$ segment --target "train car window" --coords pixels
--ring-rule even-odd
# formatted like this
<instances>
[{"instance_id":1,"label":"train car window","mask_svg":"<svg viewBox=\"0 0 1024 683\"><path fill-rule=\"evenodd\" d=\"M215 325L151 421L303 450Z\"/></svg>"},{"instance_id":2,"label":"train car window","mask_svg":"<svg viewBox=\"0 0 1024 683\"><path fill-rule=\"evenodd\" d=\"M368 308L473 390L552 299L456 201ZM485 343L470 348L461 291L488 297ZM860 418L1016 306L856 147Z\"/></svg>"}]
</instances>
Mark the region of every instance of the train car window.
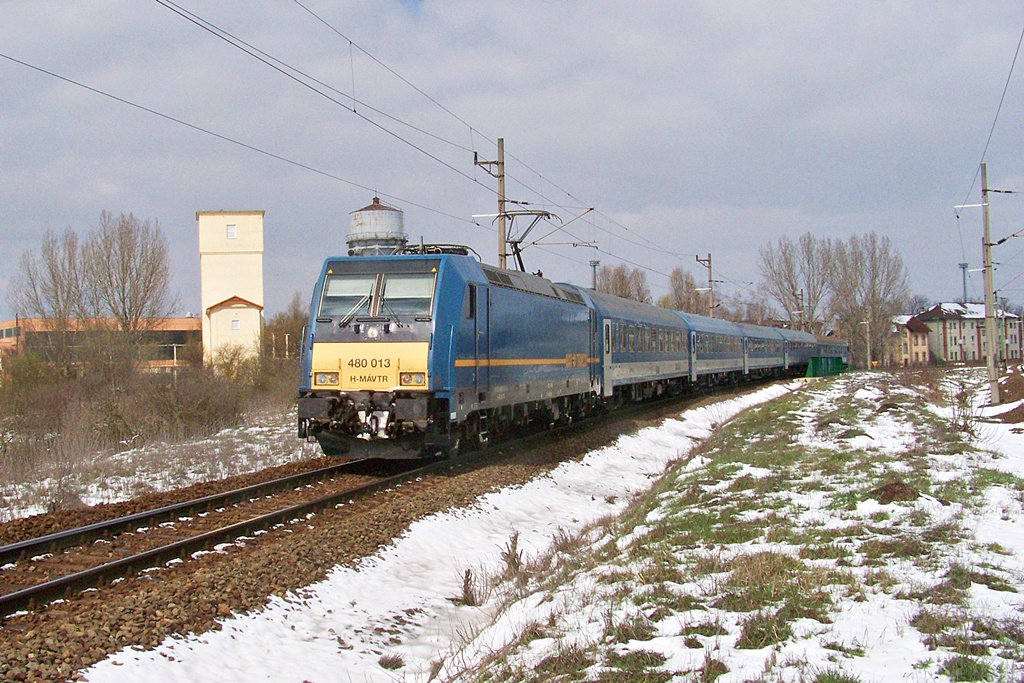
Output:
<instances>
[{"instance_id":1,"label":"train car window","mask_svg":"<svg viewBox=\"0 0 1024 683\"><path fill-rule=\"evenodd\" d=\"M408 316L427 316L431 314L433 298L435 275L431 273L385 273L379 310L379 315Z\"/></svg>"},{"instance_id":2,"label":"train car window","mask_svg":"<svg viewBox=\"0 0 1024 683\"><path fill-rule=\"evenodd\" d=\"M464 317L467 319L471 319L475 318L476 306L476 299L477 293L475 284L469 283L467 285L466 292L464 296Z\"/></svg>"},{"instance_id":3,"label":"train car window","mask_svg":"<svg viewBox=\"0 0 1024 683\"><path fill-rule=\"evenodd\" d=\"M376 274L366 274L344 273L327 276L324 287L318 317L337 317L349 315L369 315L371 300L376 281Z\"/></svg>"}]
</instances>

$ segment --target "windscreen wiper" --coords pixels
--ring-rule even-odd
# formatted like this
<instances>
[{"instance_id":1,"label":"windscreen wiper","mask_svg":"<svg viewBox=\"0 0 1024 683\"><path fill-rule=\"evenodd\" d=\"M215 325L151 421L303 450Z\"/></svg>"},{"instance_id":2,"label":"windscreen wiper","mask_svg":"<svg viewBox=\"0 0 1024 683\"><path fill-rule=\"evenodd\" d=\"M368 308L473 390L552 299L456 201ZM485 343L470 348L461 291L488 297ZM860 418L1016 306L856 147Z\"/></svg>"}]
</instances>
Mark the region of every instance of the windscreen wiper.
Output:
<instances>
[{"instance_id":1,"label":"windscreen wiper","mask_svg":"<svg viewBox=\"0 0 1024 683\"><path fill-rule=\"evenodd\" d=\"M404 325L389 303L386 298L381 298L381 306L387 310L393 318L395 322L398 327L403 327Z\"/></svg>"},{"instance_id":2,"label":"windscreen wiper","mask_svg":"<svg viewBox=\"0 0 1024 683\"><path fill-rule=\"evenodd\" d=\"M356 315L356 311L365 303L370 299L371 294L369 293L361 298L342 319L339 324L339 328L346 328L348 325Z\"/></svg>"}]
</instances>

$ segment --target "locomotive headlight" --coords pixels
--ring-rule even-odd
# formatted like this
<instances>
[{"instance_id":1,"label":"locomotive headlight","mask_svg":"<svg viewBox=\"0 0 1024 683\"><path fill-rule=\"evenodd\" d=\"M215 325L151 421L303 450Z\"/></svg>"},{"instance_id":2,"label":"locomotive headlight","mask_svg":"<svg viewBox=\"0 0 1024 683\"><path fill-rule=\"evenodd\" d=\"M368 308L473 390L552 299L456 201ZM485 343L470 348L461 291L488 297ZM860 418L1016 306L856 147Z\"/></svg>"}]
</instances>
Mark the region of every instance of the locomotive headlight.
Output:
<instances>
[{"instance_id":1,"label":"locomotive headlight","mask_svg":"<svg viewBox=\"0 0 1024 683\"><path fill-rule=\"evenodd\" d=\"M405 386L425 386L425 373L419 372L404 372L400 374L400 385Z\"/></svg>"},{"instance_id":2,"label":"locomotive headlight","mask_svg":"<svg viewBox=\"0 0 1024 683\"><path fill-rule=\"evenodd\" d=\"M373 326L368 326L366 330L367 337L371 339L375 339L379 337L380 333L380 328Z\"/></svg>"},{"instance_id":3,"label":"locomotive headlight","mask_svg":"<svg viewBox=\"0 0 1024 683\"><path fill-rule=\"evenodd\" d=\"M339 384L339 373L335 372L319 372L315 374L315 384L324 386L331 385L335 386Z\"/></svg>"}]
</instances>

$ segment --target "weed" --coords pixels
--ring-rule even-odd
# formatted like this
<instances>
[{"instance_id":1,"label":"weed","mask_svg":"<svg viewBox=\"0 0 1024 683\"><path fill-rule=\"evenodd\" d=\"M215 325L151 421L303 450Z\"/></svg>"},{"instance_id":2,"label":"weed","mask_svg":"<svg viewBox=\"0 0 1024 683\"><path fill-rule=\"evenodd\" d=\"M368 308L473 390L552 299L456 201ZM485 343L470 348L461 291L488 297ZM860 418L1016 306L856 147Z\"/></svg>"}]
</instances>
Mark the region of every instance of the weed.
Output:
<instances>
[{"instance_id":1,"label":"weed","mask_svg":"<svg viewBox=\"0 0 1024 683\"><path fill-rule=\"evenodd\" d=\"M565 675L574 676L579 674L594 663L591 657L582 646L575 644L566 646L560 644L559 651L542 659L534 668L537 673L544 674L551 678Z\"/></svg>"},{"instance_id":2,"label":"weed","mask_svg":"<svg viewBox=\"0 0 1024 683\"><path fill-rule=\"evenodd\" d=\"M500 554L501 559L504 564L504 570L502 578L506 580L514 577L520 583L525 582L527 577L523 574L523 569L524 563L522 551L518 549L519 531L513 533L506 545Z\"/></svg>"},{"instance_id":3,"label":"weed","mask_svg":"<svg viewBox=\"0 0 1024 683\"><path fill-rule=\"evenodd\" d=\"M818 560L833 560L850 558L853 554L851 550L845 546L834 543L830 543L825 545L814 545L801 547L798 554L801 559Z\"/></svg>"},{"instance_id":4,"label":"weed","mask_svg":"<svg viewBox=\"0 0 1024 683\"><path fill-rule=\"evenodd\" d=\"M402 668L405 664L404 660L400 655L393 653L386 653L378 659L378 664L383 668L387 670L396 670Z\"/></svg>"},{"instance_id":5,"label":"weed","mask_svg":"<svg viewBox=\"0 0 1024 683\"><path fill-rule=\"evenodd\" d=\"M829 668L824 670L816 672L813 679L813 683L861 683L861 679L854 675L845 673L838 669Z\"/></svg>"},{"instance_id":6,"label":"weed","mask_svg":"<svg viewBox=\"0 0 1024 683\"><path fill-rule=\"evenodd\" d=\"M824 648L839 652L851 657L861 657L865 656L865 651L864 647L856 643L848 646L837 642L827 642L822 644Z\"/></svg>"},{"instance_id":7,"label":"weed","mask_svg":"<svg viewBox=\"0 0 1024 683\"><path fill-rule=\"evenodd\" d=\"M701 669L699 671L699 676L698 680L702 683L711 683L721 676L729 672L728 666L720 660L714 658L710 653L706 653Z\"/></svg>"},{"instance_id":8,"label":"weed","mask_svg":"<svg viewBox=\"0 0 1024 683\"><path fill-rule=\"evenodd\" d=\"M981 681L990 680L992 673L991 667L986 663L970 657L960 655L946 661L941 668L940 672L950 677L951 680L955 682L962 681L966 682L971 681Z\"/></svg>"},{"instance_id":9,"label":"weed","mask_svg":"<svg viewBox=\"0 0 1024 683\"><path fill-rule=\"evenodd\" d=\"M483 602L487 591L485 583L481 578L476 576L469 567L464 571L461 595L449 598L454 604L465 606L480 606Z\"/></svg>"},{"instance_id":10,"label":"weed","mask_svg":"<svg viewBox=\"0 0 1024 683\"><path fill-rule=\"evenodd\" d=\"M937 634L949 629L962 625L965 621L965 616L954 614L947 610L939 611L923 608L918 613L909 623L924 634Z\"/></svg>"},{"instance_id":11,"label":"weed","mask_svg":"<svg viewBox=\"0 0 1024 683\"><path fill-rule=\"evenodd\" d=\"M608 665L621 669L632 670L638 670L653 667L661 666L667 659L662 653L646 650L634 650L621 654L614 650L610 650L608 654L607 661Z\"/></svg>"},{"instance_id":12,"label":"weed","mask_svg":"<svg viewBox=\"0 0 1024 683\"><path fill-rule=\"evenodd\" d=\"M907 592L902 590L897 598L917 600L939 606L964 606L967 601L967 590L957 587L956 582L947 579L929 587Z\"/></svg>"},{"instance_id":13,"label":"weed","mask_svg":"<svg viewBox=\"0 0 1024 683\"><path fill-rule=\"evenodd\" d=\"M760 649L784 641L792 636L792 631L789 623L780 619L777 613L769 611L758 611L745 619L741 625L740 635L735 646L740 649Z\"/></svg>"},{"instance_id":14,"label":"weed","mask_svg":"<svg viewBox=\"0 0 1024 683\"><path fill-rule=\"evenodd\" d=\"M699 599L686 593L676 591L663 583L650 585L643 591L633 596L632 602L638 606L652 606L662 609L666 609L672 612L683 612L694 609L703 609L704 605Z\"/></svg>"},{"instance_id":15,"label":"weed","mask_svg":"<svg viewBox=\"0 0 1024 683\"><path fill-rule=\"evenodd\" d=\"M685 635L701 635L706 637L723 636L729 633L718 621L707 621L684 628L682 633Z\"/></svg>"},{"instance_id":16,"label":"weed","mask_svg":"<svg viewBox=\"0 0 1024 683\"><path fill-rule=\"evenodd\" d=\"M647 641L653 639L657 632L656 627L643 615L638 614L629 616L615 623L610 613L606 618L605 637L612 642L623 644L633 641Z\"/></svg>"}]
</instances>

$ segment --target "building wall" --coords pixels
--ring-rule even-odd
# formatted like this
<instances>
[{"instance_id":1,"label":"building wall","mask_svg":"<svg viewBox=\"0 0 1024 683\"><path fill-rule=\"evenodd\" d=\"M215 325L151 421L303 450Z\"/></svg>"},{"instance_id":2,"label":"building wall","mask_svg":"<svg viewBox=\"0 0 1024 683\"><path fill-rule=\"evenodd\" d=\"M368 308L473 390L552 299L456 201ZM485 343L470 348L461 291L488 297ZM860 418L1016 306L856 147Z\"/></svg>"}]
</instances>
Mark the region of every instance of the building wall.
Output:
<instances>
[{"instance_id":1,"label":"building wall","mask_svg":"<svg viewBox=\"0 0 1024 683\"><path fill-rule=\"evenodd\" d=\"M148 330L140 340L142 367L150 371L171 371L175 368L189 366L191 356L189 348L200 341L201 322L198 318L184 317L173 317L149 321ZM4 357L29 349L42 354L46 359L49 347L48 336L54 328L54 321L38 318L22 318L0 322L0 364ZM80 345L96 342L89 339L98 333L117 329L117 322L111 319L92 319L87 321L73 320L68 323L69 341L72 348L72 363L80 362L78 350Z\"/></svg>"},{"instance_id":2,"label":"building wall","mask_svg":"<svg viewBox=\"0 0 1024 683\"><path fill-rule=\"evenodd\" d=\"M259 310L248 306L236 305L222 307L215 310L208 316L208 321L204 328L204 333L208 333L210 342L209 348L218 351L228 347L241 347L247 354L258 353L262 315Z\"/></svg>"},{"instance_id":3,"label":"building wall","mask_svg":"<svg viewBox=\"0 0 1024 683\"><path fill-rule=\"evenodd\" d=\"M935 360L963 363L981 363L987 359L985 344L986 334L984 318L951 318L922 320L929 328L928 340L930 352ZM1021 358L1021 321L1014 317L1006 316L997 319L997 328L1002 346L999 360L1016 360Z\"/></svg>"},{"instance_id":4,"label":"building wall","mask_svg":"<svg viewBox=\"0 0 1024 683\"><path fill-rule=\"evenodd\" d=\"M201 211L196 214L199 232L199 242L204 355L211 359L224 344L240 345L255 352L263 323L262 308L264 304L263 277L263 211ZM246 314L237 313L234 306L211 310L218 305L235 297L257 305ZM239 320L240 329L231 329L231 320Z\"/></svg>"},{"instance_id":5,"label":"building wall","mask_svg":"<svg viewBox=\"0 0 1024 683\"><path fill-rule=\"evenodd\" d=\"M898 325L899 333L897 337L899 349L896 357L900 358L900 363L903 367L925 365L931 361L928 342L929 334L925 332L914 332L904 325Z\"/></svg>"}]
</instances>

